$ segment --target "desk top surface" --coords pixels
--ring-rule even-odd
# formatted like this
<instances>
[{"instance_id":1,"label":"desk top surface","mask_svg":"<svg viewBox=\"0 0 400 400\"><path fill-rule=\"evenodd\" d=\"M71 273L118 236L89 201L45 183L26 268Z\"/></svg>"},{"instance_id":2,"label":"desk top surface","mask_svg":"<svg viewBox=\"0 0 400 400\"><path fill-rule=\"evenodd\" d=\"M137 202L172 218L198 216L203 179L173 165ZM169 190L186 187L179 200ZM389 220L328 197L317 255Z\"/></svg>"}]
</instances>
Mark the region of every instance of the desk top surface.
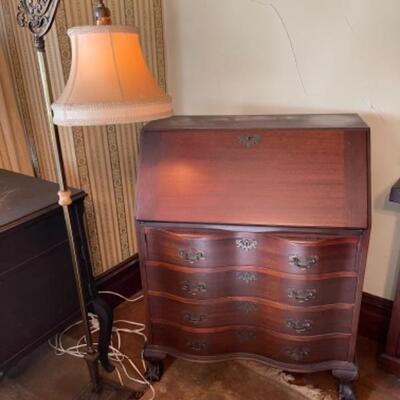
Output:
<instances>
[{"instance_id":1,"label":"desk top surface","mask_svg":"<svg viewBox=\"0 0 400 400\"><path fill-rule=\"evenodd\" d=\"M145 131L169 130L182 130L227 129L231 130L240 129L342 129L365 129L369 127L361 118L358 114L299 114L285 115L264 115L242 116L176 116L151 122L144 127Z\"/></svg>"}]
</instances>

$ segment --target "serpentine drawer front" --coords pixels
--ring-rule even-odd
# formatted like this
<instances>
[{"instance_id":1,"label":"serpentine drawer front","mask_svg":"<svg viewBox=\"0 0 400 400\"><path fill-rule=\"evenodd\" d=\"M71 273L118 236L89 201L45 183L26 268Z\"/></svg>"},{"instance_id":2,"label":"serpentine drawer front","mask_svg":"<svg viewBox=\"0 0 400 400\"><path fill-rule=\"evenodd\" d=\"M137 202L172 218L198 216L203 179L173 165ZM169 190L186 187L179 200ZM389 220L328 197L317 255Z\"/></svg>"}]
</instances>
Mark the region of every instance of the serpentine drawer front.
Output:
<instances>
[{"instance_id":1,"label":"serpentine drawer front","mask_svg":"<svg viewBox=\"0 0 400 400\"><path fill-rule=\"evenodd\" d=\"M191 327L208 328L237 325L241 324L263 328L278 332L296 336L315 335L334 333L351 333L352 328L353 306L340 304L318 307L290 307L252 297L248 298L241 297L234 300L227 298L220 298L213 301L189 300L162 293L156 296L149 296L149 301L152 320L167 320L173 323Z\"/></svg>"},{"instance_id":2,"label":"serpentine drawer front","mask_svg":"<svg viewBox=\"0 0 400 400\"><path fill-rule=\"evenodd\" d=\"M148 362L152 379L160 378L160 363L167 354L196 361L215 361L233 358L251 358L281 369L308 372L330 370L342 381L341 396L346 400L354 399L349 383L358 375L355 360L356 337L370 228L369 165L369 128L357 115L298 115L293 116L213 117L178 117L152 122L145 127L141 135L141 156L138 173L136 211L137 236L140 249L141 273L146 304L149 338L144 354Z\"/></svg>"},{"instance_id":3,"label":"serpentine drawer front","mask_svg":"<svg viewBox=\"0 0 400 400\"><path fill-rule=\"evenodd\" d=\"M254 354L274 360L291 364L299 364L317 363L333 359L346 360L348 355L350 335L339 335L323 338L313 338L298 340L289 336L276 335L270 332L255 328L243 326L229 327L214 330L212 334L204 330L196 329L190 330L171 325L152 324L156 342L166 347L174 348L183 353L187 353L197 356L208 356L238 352Z\"/></svg>"},{"instance_id":4,"label":"serpentine drawer front","mask_svg":"<svg viewBox=\"0 0 400 400\"><path fill-rule=\"evenodd\" d=\"M201 268L194 269L147 261L146 266L148 281L148 291L153 292L164 292L190 299L213 299L221 297L231 297L252 296L289 305L306 306L327 305L337 303L354 304L357 280L356 276L339 276L330 274L320 275L312 275L305 277L287 274L273 274L265 269L247 268Z\"/></svg>"},{"instance_id":5,"label":"serpentine drawer front","mask_svg":"<svg viewBox=\"0 0 400 400\"><path fill-rule=\"evenodd\" d=\"M297 235L238 232L229 232L217 230L173 230L146 228L146 239L148 247L148 259L172 264L197 267L240 266L250 265L270 268L277 271L298 274L310 274L345 271L355 271L357 246L360 238L356 236L345 236L298 234Z\"/></svg>"}]
</instances>

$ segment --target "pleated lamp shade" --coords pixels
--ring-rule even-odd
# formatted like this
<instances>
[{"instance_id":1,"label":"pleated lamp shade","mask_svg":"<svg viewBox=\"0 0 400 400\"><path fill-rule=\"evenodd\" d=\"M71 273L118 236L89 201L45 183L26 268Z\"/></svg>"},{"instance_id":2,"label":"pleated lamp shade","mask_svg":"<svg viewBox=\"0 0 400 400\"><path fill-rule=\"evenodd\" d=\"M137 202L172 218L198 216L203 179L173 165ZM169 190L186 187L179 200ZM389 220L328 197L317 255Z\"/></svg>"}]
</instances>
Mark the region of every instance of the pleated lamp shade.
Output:
<instances>
[{"instance_id":1,"label":"pleated lamp shade","mask_svg":"<svg viewBox=\"0 0 400 400\"><path fill-rule=\"evenodd\" d=\"M102 125L141 122L168 117L172 114L171 98L159 87L148 68L141 51L138 32L134 29L126 26L107 25L76 27L68 31L71 40L72 52L72 61L70 75L64 90L59 98L52 106L55 125L70 126Z\"/></svg>"}]
</instances>

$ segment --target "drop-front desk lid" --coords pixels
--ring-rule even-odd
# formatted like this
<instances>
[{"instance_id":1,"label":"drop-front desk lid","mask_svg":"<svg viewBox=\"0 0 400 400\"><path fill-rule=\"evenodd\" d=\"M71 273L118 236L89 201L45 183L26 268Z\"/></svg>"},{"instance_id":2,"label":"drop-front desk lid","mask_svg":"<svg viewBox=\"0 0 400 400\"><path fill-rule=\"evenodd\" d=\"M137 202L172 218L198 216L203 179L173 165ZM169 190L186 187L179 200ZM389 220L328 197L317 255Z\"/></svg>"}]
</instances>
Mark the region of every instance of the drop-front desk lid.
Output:
<instances>
[{"instance_id":1,"label":"drop-front desk lid","mask_svg":"<svg viewBox=\"0 0 400 400\"><path fill-rule=\"evenodd\" d=\"M358 115L345 114L341 115L311 115L228 117L175 117L150 123L144 129L141 136L141 155L137 191L136 218L143 221L306 227L327 227L364 229L369 227L369 128Z\"/></svg>"}]
</instances>

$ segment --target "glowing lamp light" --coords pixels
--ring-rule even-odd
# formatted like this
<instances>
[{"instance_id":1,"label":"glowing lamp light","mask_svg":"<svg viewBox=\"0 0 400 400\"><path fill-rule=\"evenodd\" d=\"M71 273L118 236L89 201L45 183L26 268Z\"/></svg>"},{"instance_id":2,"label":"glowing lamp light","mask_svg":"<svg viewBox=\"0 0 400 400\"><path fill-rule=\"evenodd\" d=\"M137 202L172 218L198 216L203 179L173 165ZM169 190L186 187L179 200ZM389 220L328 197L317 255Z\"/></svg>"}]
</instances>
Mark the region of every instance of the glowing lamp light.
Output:
<instances>
[{"instance_id":1,"label":"glowing lamp light","mask_svg":"<svg viewBox=\"0 0 400 400\"><path fill-rule=\"evenodd\" d=\"M68 34L71 40L72 54L72 62L69 78L62 94L52 105L54 124L65 126L79 126L121 124L148 121L172 116L172 104L171 99L158 85L146 64L141 49L137 30L127 26L105 25L76 27L69 29Z\"/></svg>"}]
</instances>

